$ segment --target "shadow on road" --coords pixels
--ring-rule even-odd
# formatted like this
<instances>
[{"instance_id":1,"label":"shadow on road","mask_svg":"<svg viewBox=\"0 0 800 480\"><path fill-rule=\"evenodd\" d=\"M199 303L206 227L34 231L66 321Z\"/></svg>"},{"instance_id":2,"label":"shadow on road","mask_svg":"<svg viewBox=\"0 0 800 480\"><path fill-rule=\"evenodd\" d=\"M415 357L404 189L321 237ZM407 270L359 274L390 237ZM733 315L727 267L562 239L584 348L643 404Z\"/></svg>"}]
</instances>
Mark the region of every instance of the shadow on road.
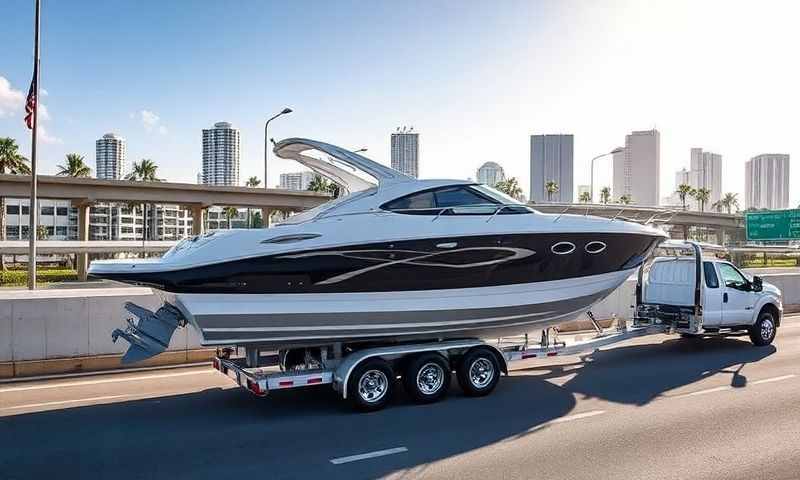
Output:
<instances>
[{"instance_id":1,"label":"shadow on road","mask_svg":"<svg viewBox=\"0 0 800 480\"><path fill-rule=\"evenodd\" d=\"M742 341L730 339L708 339L698 342L672 339L661 344L623 347L587 355L581 363L553 366L533 366L522 370L536 374L506 376L492 396L466 399L454 385L448 400L428 406L412 405L401 391L386 410L368 414L352 414L331 389L323 386L316 391L283 391L261 400L239 389L211 389L188 394L81 407L0 418L0 478L141 478L214 478L253 475L263 478L306 478L317 475L370 478L412 468L414 475L423 474L429 463L517 437L538 434L546 422L568 414L576 405L575 394L629 404L643 405L672 389L720 372L730 373L734 387L747 384L743 366L772 354L775 348L755 348ZM331 458L406 445L409 453L338 466L329 463ZM546 380L575 374L562 388Z\"/></svg>"}]
</instances>

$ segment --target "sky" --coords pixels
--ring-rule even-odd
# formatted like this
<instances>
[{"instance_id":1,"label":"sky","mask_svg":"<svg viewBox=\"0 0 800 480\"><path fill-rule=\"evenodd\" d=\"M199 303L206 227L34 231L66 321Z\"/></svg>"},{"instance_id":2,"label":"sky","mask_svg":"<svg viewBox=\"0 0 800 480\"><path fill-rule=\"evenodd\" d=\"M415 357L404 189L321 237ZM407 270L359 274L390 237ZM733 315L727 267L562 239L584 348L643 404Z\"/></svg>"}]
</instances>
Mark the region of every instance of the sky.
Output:
<instances>
[{"instance_id":1,"label":"sky","mask_svg":"<svg viewBox=\"0 0 800 480\"><path fill-rule=\"evenodd\" d=\"M420 134L421 178L473 178L482 162L496 161L528 191L530 134L574 133L576 185L589 183L589 159L622 144L629 131L656 128L661 132L661 197L674 190L674 172L689 165L689 148L698 147L723 155L723 190L744 194L744 161L760 153L788 153L800 159L800 56L800 2L747 1L414 1L270 1L152 0L42 0L41 104L40 173L53 174L68 152L81 153L94 168L94 141L109 131L127 138L129 162L149 157L158 164L161 178L194 183L201 168L201 130L226 120L242 130L241 179L263 175L263 121L286 106L295 111L270 123L271 138L308 137L352 149L367 148L366 157L389 164L389 135L399 126L413 126ZM3 0L4 29L0 29L0 135L16 138L24 155L30 152L30 133L23 124L24 102L32 72L34 0ZM300 165L271 157L269 185L277 185L279 172L300 171ZM611 185L611 157L597 162L596 185ZM800 188L791 188L790 204L799 204ZM800 181L800 168L792 166L791 185Z\"/></svg>"}]
</instances>

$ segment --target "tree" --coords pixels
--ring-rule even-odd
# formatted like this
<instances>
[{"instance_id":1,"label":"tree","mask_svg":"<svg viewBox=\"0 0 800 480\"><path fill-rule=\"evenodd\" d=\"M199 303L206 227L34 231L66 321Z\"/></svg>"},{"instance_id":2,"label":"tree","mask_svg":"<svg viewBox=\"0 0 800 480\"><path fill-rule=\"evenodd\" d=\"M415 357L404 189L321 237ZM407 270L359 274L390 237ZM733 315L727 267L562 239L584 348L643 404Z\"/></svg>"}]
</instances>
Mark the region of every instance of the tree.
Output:
<instances>
[{"instance_id":1,"label":"tree","mask_svg":"<svg viewBox=\"0 0 800 480\"><path fill-rule=\"evenodd\" d=\"M559 191L559 187L558 183L552 180L548 180L550 181L545 182L545 189L547 193L548 199L548 201L552 201L552 195L558 192Z\"/></svg>"},{"instance_id":2,"label":"tree","mask_svg":"<svg viewBox=\"0 0 800 480\"><path fill-rule=\"evenodd\" d=\"M223 210L226 216L228 225L228 229L232 229L232 217L234 217L238 216L238 210L236 207L232 207L228 206L230 207L224 207Z\"/></svg>"},{"instance_id":3,"label":"tree","mask_svg":"<svg viewBox=\"0 0 800 480\"><path fill-rule=\"evenodd\" d=\"M694 189L690 185L686 184L682 184L677 187L676 193L678 194L683 206L683 210L686 210L686 199L687 195L693 196Z\"/></svg>"},{"instance_id":4,"label":"tree","mask_svg":"<svg viewBox=\"0 0 800 480\"><path fill-rule=\"evenodd\" d=\"M499 182L495 184L494 188L516 199L520 198L522 194L522 190L518 183L517 177L511 177L507 179Z\"/></svg>"},{"instance_id":5,"label":"tree","mask_svg":"<svg viewBox=\"0 0 800 480\"><path fill-rule=\"evenodd\" d=\"M631 195L627 194L625 194L619 197L619 203L626 205L632 203L632 199Z\"/></svg>"},{"instance_id":6,"label":"tree","mask_svg":"<svg viewBox=\"0 0 800 480\"><path fill-rule=\"evenodd\" d=\"M319 175L315 175L311 182L310 182L306 190L321 193L330 193L330 184L327 179Z\"/></svg>"},{"instance_id":7,"label":"tree","mask_svg":"<svg viewBox=\"0 0 800 480\"><path fill-rule=\"evenodd\" d=\"M579 201L582 203L587 203L591 201L591 196L590 192L584 191L579 196Z\"/></svg>"},{"instance_id":8,"label":"tree","mask_svg":"<svg viewBox=\"0 0 800 480\"><path fill-rule=\"evenodd\" d=\"M700 188L696 190L695 189L693 197L697 200L699 204L700 210L702 213L704 210L705 204L709 199L711 193L710 189L704 188Z\"/></svg>"},{"instance_id":9,"label":"tree","mask_svg":"<svg viewBox=\"0 0 800 480\"><path fill-rule=\"evenodd\" d=\"M159 182L163 180L156 176L157 166L151 159L143 159L139 162L134 162L132 169L132 171L124 178L129 181L154 182ZM148 240L148 222L147 205L142 204L143 210L143 238ZM151 203L150 207L155 215L155 205Z\"/></svg>"},{"instance_id":10,"label":"tree","mask_svg":"<svg viewBox=\"0 0 800 480\"><path fill-rule=\"evenodd\" d=\"M48 231L46 226L44 225L38 225L36 229L37 240L47 240L49 237Z\"/></svg>"},{"instance_id":11,"label":"tree","mask_svg":"<svg viewBox=\"0 0 800 480\"><path fill-rule=\"evenodd\" d=\"M9 137L0 138L0 174L19 174L28 175L32 172L27 164L27 159L19 153L15 140ZM0 240L5 240L6 236L6 211L5 198L0 194ZM4 271L6 269L4 260L4 256L0 254L0 270Z\"/></svg>"},{"instance_id":12,"label":"tree","mask_svg":"<svg viewBox=\"0 0 800 480\"><path fill-rule=\"evenodd\" d=\"M732 213L731 209L735 207L737 212L739 211L740 207L737 197L737 193L727 192L720 201L726 209L728 214Z\"/></svg>"},{"instance_id":13,"label":"tree","mask_svg":"<svg viewBox=\"0 0 800 480\"><path fill-rule=\"evenodd\" d=\"M74 153L66 154L66 165L58 165L59 171L57 175L61 176L78 177L87 177L91 176L91 168L84 163L84 156Z\"/></svg>"},{"instance_id":14,"label":"tree","mask_svg":"<svg viewBox=\"0 0 800 480\"><path fill-rule=\"evenodd\" d=\"M720 214L723 210L725 206L723 200L718 200L720 201L715 202L711 205L714 210Z\"/></svg>"},{"instance_id":15,"label":"tree","mask_svg":"<svg viewBox=\"0 0 800 480\"><path fill-rule=\"evenodd\" d=\"M601 203L606 204L608 204L611 198L611 192L610 188L606 186L607 187L603 187L600 191L600 195Z\"/></svg>"},{"instance_id":16,"label":"tree","mask_svg":"<svg viewBox=\"0 0 800 480\"><path fill-rule=\"evenodd\" d=\"M256 176L250 176L246 183L246 187L255 188L259 186L261 182ZM247 228L253 228L252 221L252 209L248 207L247 210Z\"/></svg>"}]
</instances>

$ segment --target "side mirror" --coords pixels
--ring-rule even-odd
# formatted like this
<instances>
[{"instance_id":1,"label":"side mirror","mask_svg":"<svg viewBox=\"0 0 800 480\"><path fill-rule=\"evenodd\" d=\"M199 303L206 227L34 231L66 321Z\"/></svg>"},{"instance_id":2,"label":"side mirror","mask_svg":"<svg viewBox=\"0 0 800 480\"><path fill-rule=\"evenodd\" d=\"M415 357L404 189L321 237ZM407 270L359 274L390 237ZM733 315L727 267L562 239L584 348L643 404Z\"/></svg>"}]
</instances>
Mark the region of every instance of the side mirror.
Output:
<instances>
[{"instance_id":1,"label":"side mirror","mask_svg":"<svg viewBox=\"0 0 800 480\"><path fill-rule=\"evenodd\" d=\"M762 278L758 276L754 276L752 282L752 290L755 292L761 292L763 289L763 282Z\"/></svg>"}]
</instances>

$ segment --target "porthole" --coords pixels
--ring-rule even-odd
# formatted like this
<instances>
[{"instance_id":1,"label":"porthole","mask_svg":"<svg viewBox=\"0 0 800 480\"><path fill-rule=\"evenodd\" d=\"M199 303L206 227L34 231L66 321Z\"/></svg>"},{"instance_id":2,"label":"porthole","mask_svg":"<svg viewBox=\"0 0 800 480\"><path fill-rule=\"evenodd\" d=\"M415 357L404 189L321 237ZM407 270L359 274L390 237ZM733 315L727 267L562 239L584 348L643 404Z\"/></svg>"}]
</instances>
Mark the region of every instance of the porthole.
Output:
<instances>
[{"instance_id":1,"label":"porthole","mask_svg":"<svg viewBox=\"0 0 800 480\"><path fill-rule=\"evenodd\" d=\"M555 244L551 247L551 251L555 254L560 255L566 255L572 253L576 248L573 243L564 241L565 242L559 242Z\"/></svg>"},{"instance_id":2,"label":"porthole","mask_svg":"<svg viewBox=\"0 0 800 480\"><path fill-rule=\"evenodd\" d=\"M599 241L592 241L587 243L585 247L585 252L592 254L597 254L602 252L606 249L607 245L603 242Z\"/></svg>"}]
</instances>

